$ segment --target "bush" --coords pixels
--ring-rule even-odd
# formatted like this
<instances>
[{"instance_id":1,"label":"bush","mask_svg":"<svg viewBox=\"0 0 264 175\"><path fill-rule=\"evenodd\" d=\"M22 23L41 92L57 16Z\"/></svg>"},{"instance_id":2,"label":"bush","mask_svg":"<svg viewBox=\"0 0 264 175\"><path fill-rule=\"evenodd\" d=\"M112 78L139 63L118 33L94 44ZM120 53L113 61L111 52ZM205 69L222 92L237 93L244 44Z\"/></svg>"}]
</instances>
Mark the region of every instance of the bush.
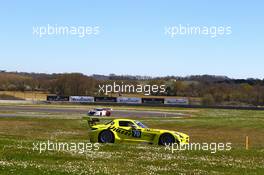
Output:
<instances>
[{"instance_id":1,"label":"bush","mask_svg":"<svg viewBox=\"0 0 264 175\"><path fill-rule=\"evenodd\" d=\"M203 96L202 100L202 104L205 105L214 105L215 104L215 100L213 96L211 94L207 94Z\"/></svg>"}]
</instances>

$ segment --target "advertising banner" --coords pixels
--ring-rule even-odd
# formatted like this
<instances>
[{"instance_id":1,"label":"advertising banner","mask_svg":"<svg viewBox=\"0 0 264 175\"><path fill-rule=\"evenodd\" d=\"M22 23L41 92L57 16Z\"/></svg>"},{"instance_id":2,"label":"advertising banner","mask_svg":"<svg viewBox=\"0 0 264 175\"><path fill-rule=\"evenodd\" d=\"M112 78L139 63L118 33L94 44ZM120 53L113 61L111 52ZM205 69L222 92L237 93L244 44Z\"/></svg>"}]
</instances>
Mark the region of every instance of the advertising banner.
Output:
<instances>
[{"instance_id":1,"label":"advertising banner","mask_svg":"<svg viewBox=\"0 0 264 175\"><path fill-rule=\"evenodd\" d=\"M84 102L82 103L94 102L94 97L88 96L70 96L70 100L68 101L73 102L77 102L81 103Z\"/></svg>"},{"instance_id":2,"label":"advertising banner","mask_svg":"<svg viewBox=\"0 0 264 175\"><path fill-rule=\"evenodd\" d=\"M115 97L95 97L95 102L116 102L117 100L117 98Z\"/></svg>"},{"instance_id":3,"label":"advertising banner","mask_svg":"<svg viewBox=\"0 0 264 175\"><path fill-rule=\"evenodd\" d=\"M189 100L186 98L165 98L164 100L164 104L180 105L188 105L189 104Z\"/></svg>"},{"instance_id":4,"label":"advertising banner","mask_svg":"<svg viewBox=\"0 0 264 175\"><path fill-rule=\"evenodd\" d=\"M64 102L69 101L69 96L60 96L52 95L48 95L47 97L47 101L66 101Z\"/></svg>"},{"instance_id":5,"label":"advertising banner","mask_svg":"<svg viewBox=\"0 0 264 175\"><path fill-rule=\"evenodd\" d=\"M127 97L117 97L117 102L120 103L124 103L137 104L141 104L142 103L142 99L141 98Z\"/></svg>"},{"instance_id":6,"label":"advertising banner","mask_svg":"<svg viewBox=\"0 0 264 175\"><path fill-rule=\"evenodd\" d=\"M164 104L164 99L160 98L142 98L142 103L149 104Z\"/></svg>"}]
</instances>

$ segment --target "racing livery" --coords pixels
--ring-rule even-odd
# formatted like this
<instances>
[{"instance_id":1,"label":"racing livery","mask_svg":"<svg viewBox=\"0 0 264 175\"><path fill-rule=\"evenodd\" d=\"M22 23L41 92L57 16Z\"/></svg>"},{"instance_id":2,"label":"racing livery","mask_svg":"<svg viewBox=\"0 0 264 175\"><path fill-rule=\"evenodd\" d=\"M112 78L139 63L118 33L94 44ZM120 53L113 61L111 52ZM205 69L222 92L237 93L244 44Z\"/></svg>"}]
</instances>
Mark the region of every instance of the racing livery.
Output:
<instances>
[{"instance_id":1,"label":"racing livery","mask_svg":"<svg viewBox=\"0 0 264 175\"><path fill-rule=\"evenodd\" d=\"M112 109L110 108L96 108L91 110L89 111L88 111L87 115L92 116L110 116L111 114Z\"/></svg>"},{"instance_id":2,"label":"racing livery","mask_svg":"<svg viewBox=\"0 0 264 175\"><path fill-rule=\"evenodd\" d=\"M96 124L100 120L97 118L89 118L88 123L90 127L90 142L111 143L121 143L125 142L138 143L146 143L160 145L165 145L174 143L181 144L189 144L189 136L183 133L174 131L159 129L152 129L147 127L143 124L137 120L125 119L115 119L105 124Z\"/></svg>"}]
</instances>

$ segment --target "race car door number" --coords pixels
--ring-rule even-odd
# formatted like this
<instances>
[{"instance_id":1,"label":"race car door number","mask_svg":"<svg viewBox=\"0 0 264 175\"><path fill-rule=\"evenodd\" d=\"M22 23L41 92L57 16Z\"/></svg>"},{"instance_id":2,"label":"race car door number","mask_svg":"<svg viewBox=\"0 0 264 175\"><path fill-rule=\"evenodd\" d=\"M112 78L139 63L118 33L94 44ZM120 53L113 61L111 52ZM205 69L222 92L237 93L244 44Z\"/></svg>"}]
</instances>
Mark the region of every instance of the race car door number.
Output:
<instances>
[{"instance_id":1,"label":"race car door number","mask_svg":"<svg viewBox=\"0 0 264 175\"><path fill-rule=\"evenodd\" d=\"M141 136L141 131L139 130L132 130L132 137L140 138Z\"/></svg>"}]
</instances>

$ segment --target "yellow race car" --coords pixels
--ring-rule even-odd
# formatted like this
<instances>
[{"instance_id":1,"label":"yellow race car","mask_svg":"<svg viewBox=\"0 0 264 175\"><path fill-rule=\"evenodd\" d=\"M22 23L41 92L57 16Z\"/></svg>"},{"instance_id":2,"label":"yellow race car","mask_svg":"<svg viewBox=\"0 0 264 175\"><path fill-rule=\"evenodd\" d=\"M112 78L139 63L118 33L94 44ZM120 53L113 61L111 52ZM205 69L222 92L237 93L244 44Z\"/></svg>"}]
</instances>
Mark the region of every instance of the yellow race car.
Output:
<instances>
[{"instance_id":1,"label":"yellow race car","mask_svg":"<svg viewBox=\"0 0 264 175\"><path fill-rule=\"evenodd\" d=\"M149 128L140 122L140 121L128 119L115 119L104 124L98 124L99 120L98 118L89 118L88 123L90 127L90 142L111 143L124 143L122 142L131 143L144 143L160 145L166 145L174 143L180 144L180 145L189 143L189 136L183 133L174 131L159 129L153 129Z\"/></svg>"}]
</instances>

